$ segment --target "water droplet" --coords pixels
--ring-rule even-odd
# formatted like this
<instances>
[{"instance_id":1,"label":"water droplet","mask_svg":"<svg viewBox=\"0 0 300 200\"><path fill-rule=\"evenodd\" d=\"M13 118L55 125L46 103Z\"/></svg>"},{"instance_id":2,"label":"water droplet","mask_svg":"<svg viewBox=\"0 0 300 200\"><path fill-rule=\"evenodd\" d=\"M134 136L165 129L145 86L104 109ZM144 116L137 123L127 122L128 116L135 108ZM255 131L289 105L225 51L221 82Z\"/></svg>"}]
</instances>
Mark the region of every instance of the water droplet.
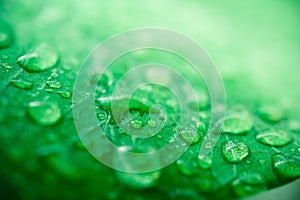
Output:
<instances>
[{"instance_id":1,"label":"water droplet","mask_svg":"<svg viewBox=\"0 0 300 200\"><path fill-rule=\"evenodd\" d=\"M119 172L116 172L117 177L121 182L130 187L137 189L143 189L148 188L152 186L156 183L160 176L160 171L156 171L147 173L128 173L117 171Z\"/></svg>"},{"instance_id":2,"label":"water droplet","mask_svg":"<svg viewBox=\"0 0 300 200\"><path fill-rule=\"evenodd\" d=\"M260 159L259 162L261 164L265 164L266 160L262 159Z\"/></svg>"},{"instance_id":3,"label":"water droplet","mask_svg":"<svg viewBox=\"0 0 300 200\"><path fill-rule=\"evenodd\" d=\"M132 120L130 125L131 125L132 128L136 129L140 129L141 128L143 124L142 121L138 120Z\"/></svg>"},{"instance_id":4,"label":"water droplet","mask_svg":"<svg viewBox=\"0 0 300 200\"><path fill-rule=\"evenodd\" d=\"M224 143L222 147L222 151L224 158L227 162L234 163L239 162L245 158L250 154L250 151L247 145L243 142L239 140L235 139L236 140L229 140Z\"/></svg>"},{"instance_id":5,"label":"water droplet","mask_svg":"<svg viewBox=\"0 0 300 200\"><path fill-rule=\"evenodd\" d=\"M99 121L106 121L107 119L107 113L104 111L100 111L97 116Z\"/></svg>"},{"instance_id":6,"label":"water droplet","mask_svg":"<svg viewBox=\"0 0 300 200\"><path fill-rule=\"evenodd\" d=\"M46 82L47 86L54 89L58 89L62 87L62 86L61 82L54 80L50 80Z\"/></svg>"},{"instance_id":7,"label":"water droplet","mask_svg":"<svg viewBox=\"0 0 300 200\"><path fill-rule=\"evenodd\" d=\"M61 117L61 111L56 100L48 97L43 101L34 101L30 103L29 104L28 108L28 112L31 118L38 123L42 125L51 125L56 123Z\"/></svg>"},{"instance_id":8,"label":"water droplet","mask_svg":"<svg viewBox=\"0 0 300 200\"><path fill-rule=\"evenodd\" d=\"M264 120L270 122L278 122L284 117L284 113L283 113L282 109L281 109L277 106L264 106L259 109L259 116Z\"/></svg>"},{"instance_id":9,"label":"water droplet","mask_svg":"<svg viewBox=\"0 0 300 200\"><path fill-rule=\"evenodd\" d=\"M28 71L31 72L37 72L52 68L57 62L58 60L58 56L57 52L53 47L48 44L44 43L41 44L31 49L24 55L18 58L18 62L20 65L22 67Z\"/></svg>"},{"instance_id":10,"label":"water droplet","mask_svg":"<svg viewBox=\"0 0 300 200\"><path fill-rule=\"evenodd\" d=\"M21 80L11 80L10 83L16 87L27 90L31 89L33 87L33 83L31 82L20 79Z\"/></svg>"},{"instance_id":11,"label":"water droplet","mask_svg":"<svg viewBox=\"0 0 300 200\"><path fill-rule=\"evenodd\" d=\"M200 136L197 132L187 131L189 130L185 130L183 131L182 131L179 133L182 138L188 143L190 144L194 144L198 142L200 140Z\"/></svg>"},{"instance_id":12,"label":"water droplet","mask_svg":"<svg viewBox=\"0 0 300 200\"><path fill-rule=\"evenodd\" d=\"M59 91L58 94L63 98L67 99L71 97L72 93L73 92L67 91Z\"/></svg>"},{"instance_id":13,"label":"water droplet","mask_svg":"<svg viewBox=\"0 0 300 200\"><path fill-rule=\"evenodd\" d=\"M253 128L253 121L249 115L247 114L233 114L235 115L228 116L225 121L223 129L223 132L233 134L243 134L249 131Z\"/></svg>"},{"instance_id":14,"label":"water droplet","mask_svg":"<svg viewBox=\"0 0 300 200\"><path fill-rule=\"evenodd\" d=\"M0 49L6 48L10 46L11 46L11 45L13 41L12 35L7 31L5 30L0 30Z\"/></svg>"},{"instance_id":15,"label":"water droplet","mask_svg":"<svg viewBox=\"0 0 300 200\"><path fill-rule=\"evenodd\" d=\"M13 65L8 63L0 63L0 65L6 69L8 69L8 70L13 68Z\"/></svg>"},{"instance_id":16,"label":"water droplet","mask_svg":"<svg viewBox=\"0 0 300 200\"><path fill-rule=\"evenodd\" d=\"M290 130L295 132L300 131L300 122L293 120L291 121L290 121L288 125Z\"/></svg>"},{"instance_id":17,"label":"water droplet","mask_svg":"<svg viewBox=\"0 0 300 200\"><path fill-rule=\"evenodd\" d=\"M208 155L204 157L200 156L198 156L198 164L200 168L205 169L210 169L212 165L212 160L211 156Z\"/></svg>"},{"instance_id":18,"label":"water droplet","mask_svg":"<svg viewBox=\"0 0 300 200\"><path fill-rule=\"evenodd\" d=\"M9 58L9 56L5 54L1 55L1 58L4 60L8 60Z\"/></svg>"},{"instance_id":19,"label":"water droplet","mask_svg":"<svg viewBox=\"0 0 300 200\"><path fill-rule=\"evenodd\" d=\"M281 177L282 178L288 179L299 178L300 176L300 160L296 158L291 157L279 154L277 154L272 156L272 161L273 167L277 175Z\"/></svg>"},{"instance_id":20,"label":"water droplet","mask_svg":"<svg viewBox=\"0 0 300 200\"><path fill-rule=\"evenodd\" d=\"M153 128L157 126L157 122L155 120L151 119L150 120L149 119L147 123L150 127L154 127Z\"/></svg>"},{"instance_id":21,"label":"water droplet","mask_svg":"<svg viewBox=\"0 0 300 200\"><path fill-rule=\"evenodd\" d=\"M278 147L283 146L291 142L292 141L292 137L291 136L288 132L281 130L268 130L260 133L256 136L256 138L260 143L271 146Z\"/></svg>"},{"instance_id":22,"label":"water droplet","mask_svg":"<svg viewBox=\"0 0 300 200\"><path fill-rule=\"evenodd\" d=\"M300 147L299 146L297 150L298 150L299 153L300 151Z\"/></svg>"},{"instance_id":23,"label":"water droplet","mask_svg":"<svg viewBox=\"0 0 300 200\"><path fill-rule=\"evenodd\" d=\"M186 174L184 175L190 176L195 175L199 170L197 162L197 160L188 156L184 155L181 158L176 161L177 166L181 173Z\"/></svg>"},{"instance_id":24,"label":"water droplet","mask_svg":"<svg viewBox=\"0 0 300 200\"><path fill-rule=\"evenodd\" d=\"M260 174L256 173L252 173L248 172L249 173L244 173L238 178L232 182L232 188L235 194L239 197L243 197L263 191L267 190L267 184L265 179Z\"/></svg>"}]
</instances>

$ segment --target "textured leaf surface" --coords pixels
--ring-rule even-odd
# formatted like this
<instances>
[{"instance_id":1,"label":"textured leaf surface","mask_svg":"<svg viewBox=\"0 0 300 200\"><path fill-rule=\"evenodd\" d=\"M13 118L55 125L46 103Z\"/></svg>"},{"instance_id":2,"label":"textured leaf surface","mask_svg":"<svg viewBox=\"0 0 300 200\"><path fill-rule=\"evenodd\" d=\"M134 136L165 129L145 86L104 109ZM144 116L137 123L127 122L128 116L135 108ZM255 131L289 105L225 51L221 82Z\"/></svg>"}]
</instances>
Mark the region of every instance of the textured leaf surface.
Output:
<instances>
[{"instance_id":1,"label":"textured leaf surface","mask_svg":"<svg viewBox=\"0 0 300 200\"><path fill-rule=\"evenodd\" d=\"M1 174L8 188L3 192L6 196L24 199L199 199L237 198L246 196L282 185L300 177L300 110L298 104L300 94L297 88L299 67L299 31L294 27L299 27L298 3L291 1L276 3L268 10L270 1L258 2L248 5L232 1L218 5L210 3L162 1L133 2L123 1L100 3L96 1L4 1L1 8L0 36L0 120ZM178 114L176 98L165 89L157 87L151 88L151 96L146 88L136 92L136 100L145 97L147 102L131 101L133 122L123 117L123 124L130 124L130 129L134 130L144 124L160 124L162 119L158 113L156 122L149 121L147 104L161 104L166 108L168 119L165 126L157 136L148 141L141 139L135 140L121 131L114 121L109 109L109 96L116 81L128 68L125 66L149 61L169 64L175 67L190 79L199 96L204 96L199 103L202 111L199 117L202 124L198 129L198 140L184 132L183 138L195 142L183 156L176 162L162 170L145 174L128 174L114 171L102 165L89 154L77 136L71 112L72 106L71 98L73 83L80 64L91 49L100 42L112 35L129 29L147 26L160 26L177 30L194 38L206 48L218 66L223 76L227 94L228 120L225 124L226 131L222 134L211 154L203 158L197 156L206 132L210 112L206 88L193 77L181 60L168 55L151 52L126 57L114 63L115 67L124 66L121 70L110 72L102 82L97 91L96 112L101 126L111 140L120 146L132 146L142 151L161 147L172 141L172 135L177 127L174 121ZM120 97L117 101L121 106L124 99ZM190 106L193 110L193 101Z\"/></svg>"}]
</instances>

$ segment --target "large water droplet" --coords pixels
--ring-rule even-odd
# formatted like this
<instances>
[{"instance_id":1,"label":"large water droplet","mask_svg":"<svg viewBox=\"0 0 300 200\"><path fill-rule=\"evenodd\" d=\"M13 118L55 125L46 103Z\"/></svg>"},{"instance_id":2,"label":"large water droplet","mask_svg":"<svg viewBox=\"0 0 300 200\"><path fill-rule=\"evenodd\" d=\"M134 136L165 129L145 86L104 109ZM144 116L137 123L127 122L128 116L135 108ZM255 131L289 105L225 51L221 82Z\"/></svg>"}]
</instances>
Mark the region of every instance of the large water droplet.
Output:
<instances>
[{"instance_id":1,"label":"large water droplet","mask_svg":"<svg viewBox=\"0 0 300 200\"><path fill-rule=\"evenodd\" d=\"M266 190L267 190L267 184L264 178L259 174L255 173L249 173L244 173L238 178L232 182L232 188L235 194L239 197L243 197L260 192Z\"/></svg>"},{"instance_id":2,"label":"large water droplet","mask_svg":"<svg viewBox=\"0 0 300 200\"><path fill-rule=\"evenodd\" d=\"M256 138L260 143L271 146L278 147L283 146L291 142L292 141L292 137L288 132L281 130L269 130L259 133L256 137Z\"/></svg>"},{"instance_id":3,"label":"large water droplet","mask_svg":"<svg viewBox=\"0 0 300 200\"><path fill-rule=\"evenodd\" d=\"M61 111L56 100L48 97L43 101L34 101L29 104L28 108L28 112L31 118L38 123L42 125L51 125L56 123L61 117Z\"/></svg>"},{"instance_id":4,"label":"large water droplet","mask_svg":"<svg viewBox=\"0 0 300 200\"><path fill-rule=\"evenodd\" d=\"M160 171L156 171L147 173L127 173L118 171L116 174L119 180L126 185L133 188L137 189L141 189L148 188L154 185L159 178L160 176Z\"/></svg>"},{"instance_id":5,"label":"large water droplet","mask_svg":"<svg viewBox=\"0 0 300 200\"><path fill-rule=\"evenodd\" d=\"M232 134L242 134L247 132L251 130L253 126L253 121L249 115L247 114L235 114L227 117L224 124L223 131L224 132Z\"/></svg>"},{"instance_id":6,"label":"large water droplet","mask_svg":"<svg viewBox=\"0 0 300 200\"><path fill-rule=\"evenodd\" d=\"M227 162L234 163L239 162L249 155L250 153L250 151L247 145L243 142L239 140L235 139L236 140L229 140L224 143L222 147L222 151L224 158Z\"/></svg>"},{"instance_id":7,"label":"large water droplet","mask_svg":"<svg viewBox=\"0 0 300 200\"><path fill-rule=\"evenodd\" d=\"M18 80L11 80L11 84L15 86L16 87L27 90L31 89L33 87L33 83L25 80L20 79Z\"/></svg>"},{"instance_id":8,"label":"large water droplet","mask_svg":"<svg viewBox=\"0 0 300 200\"><path fill-rule=\"evenodd\" d=\"M31 72L37 72L52 68L57 62L58 60L58 55L57 51L53 47L48 44L44 43L41 44L31 49L24 55L18 58L18 62L20 65L22 67L28 71Z\"/></svg>"},{"instance_id":9,"label":"large water droplet","mask_svg":"<svg viewBox=\"0 0 300 200\"><path fill-rule=\"evenodd\" d=\"M300 160L296 158L291 157L280 154L277 154L272 156L272 161L273 167L277 175L285 179L290 179L299 178L300 176Z\"/></svg>"}]
</instances>

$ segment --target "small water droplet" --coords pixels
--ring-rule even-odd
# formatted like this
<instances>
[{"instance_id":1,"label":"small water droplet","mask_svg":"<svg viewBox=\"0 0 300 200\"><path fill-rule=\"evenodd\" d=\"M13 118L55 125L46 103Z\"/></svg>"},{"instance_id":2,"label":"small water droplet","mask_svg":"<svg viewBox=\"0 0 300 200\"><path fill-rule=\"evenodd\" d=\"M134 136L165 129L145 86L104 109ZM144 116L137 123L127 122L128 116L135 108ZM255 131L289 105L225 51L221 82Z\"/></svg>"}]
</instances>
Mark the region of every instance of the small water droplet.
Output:
<instances>
[{"instance_id":1,"label":"small water droplet","mask_svg":"<svg viewBox=\"0 0 300 200\"><path fill-rule=\"evenodd\" d=\"M291 136L288 132L281 130L269 130L259 133L256 137L256 138L260 143L271 146L278 147L283 146L291 142L293 138Z\"/></svg>"},{"instance_id":2,"label":"small water droplet","mask_svg":"<svg viewBox=\"0 0 300 200\"><path fill-rule=\"evenodd\" d=\"M295 132L300 131L300 122L293 120L291 121L290 121L288 125L290 130Z\"/></svg>"},{"instance_id":3,"label":"small water droplet","mask_svg":"<svg viewBox=\"0 0 300 200\"><path fill-rule=\"evenodd\" d=\"M73 92L67 91L59 91L58 93L62 98L67 99L71 97L72 93Z\"/></svg>"},{"instance_id":4,"label":"small water droplet","mask_svg":"<svg viewBox=\"0 0 300 200\"><path fill-rule=\"evenodd\" d=\"M298 150L299 153L300 151L300 147L299 146L297 150Z\"/></svg>"},{"instance_id":5,"label":"small water droplet","mask_svg":"<svg viewBox=\"0 0 300 200\"><path fill-rule=\"evenodd\" d=\"M7 31L5 30L0 30L0 49L6 48L12 45L13 41L12 35Z\"/></svg>"},{"instance_id":6,"label":"small water droplet","mask_svg":"<svg viewBox=\"0 0 300 200\"><path fill-rule=\"evenodd\" d=\"M130 124L132 128L136 129L140 129L141 128L143 124L141 120L132 120Z\"/></svg>"},{"instance_id":7,"label":"small water droplet","mask_svg":"<svg viewBox=\"0 0 300 200\"><path fill-rule=\"evenodd\" d=\"M33 83L25 80L20 79L18 80L11 80L10 83L16 87L27 90L31 89L33 87Z\"/></svg>"},{"instance_id":8,"label":"small water droplet","mask_svg":"<svg viewBox=\"0 0 300 200\"><path fill-rule=\"evenodd\" d=\"M224 158L227 162L234 163L242 161L245 158L250 154L250 151L247 145L243 142L239 140L235 139L233 140L229 140L224 143L222 147L222 151Z\"/></svg>"},{"instance_id":9,"label":"small water droplet","mask_svg":"<svg viewBox=\"0 0 300 200\"><path fill-rule=\"evenodd\" d=\"M1 55L1 58L4 60L8 60L9 58L9 56L5 54Z\"/></svg>"},{"instance_id":10,"label":"small water droplet","mask_svg":"<svg viewBox=\"0 0 300 200\"><path fill-rule=\"evenodd\" d=\"M194 144L198 142L200 140L200 136L197 132L193 132L188 130L183 130L185 131L181 131L179 134L184 140L190 144Z\"/></svg>"},{"instance_id":11,"label":"small water droplet","mask_svg":"<svg viewBox=\"0 0 300 200\"><path fill-rule=\"evenodd\" d=\"M211 156L208 155L204 157L200 156L198 156L198 164L200 168L205 169L210 169L212 165L212 160Z\"/></svg>"},{"instance_id":12,"label":"small water droplet","mask_svg":"<svg viewBox=\"0 0 300 200\"><path fill-rule=\"evenodd\" d=\"M249 115L247 114L233 114L235 115L231 115L226 118L223 129L223 132L231 134L243 134L249 131L253 128L253 121Z\"/></svg>"},{"instance_id":13,"label":"small water droplet","mask_svg":"<svg viewBox=\"0 0 300 200\"><path fill-rule=\"evenodd\" d=\"M277 154L272 156L272 161L273 167L277 175L281 177L281 178L290 179L296 178L300 177L300 160L296 158L291 157L280 154Z\"/></svg>"},{"instance_id":14,"label":"small water droplet","mask_svg":"<svg viewBox=\"0 0 300 200\"><path fill-rule=\"evenodd\" d=\"M243 197L248 196L252 194L255 194L259 192L267 190L267 184L265 179L260 174L256 173L252 173L248 172L249 173L243 173L240 177L233 181L231 185L234 192L238 197Z\"/></svg>"},{"instance_id":15,"label":"small water droplet","mask_svg":"<svg viewBox=\"0 0 300 200\"><path fill-rule=\"evenodd\" d=\"M153 128L157 126L157 122L155 120L151 119L149 120L148 120L147 124L151 127Z\"/></svg>"},{"instance_id":16,"label":"small water droplet","mask_svg":"<svg viewBox=\"0 0 300 200\"><path fill-rule=\"evenodd\" d=\"M13 65L8 63L0 63L1 66L8 70L13 68Z\"/></svg>"},{"instance_id":17,"label":"small water droplet","mask_svg":"<svg viewBox=\"0 0 300 200\"><path fill-rule=\"evenodd\" d=\"M187 156L183 155L181 158L176 161L177 166L181 173L188 176L195 175L199 170L197 162L197 160Z\"/></svg>"},{"instance_id":18,"label":"small water droplet","mask_svg":"<svg viewBox=\"0 0 300 200\"><path fill-rule=\"evenodd\" d=\"M51 89L48 88L44 90L49 93L54 93L54 91L55 90Z\"/></svg>"},{"instance_id":19,"label":"small water droplet","mask_svg":"<svg viewBox=\"0 0 300 200\"><path fill-rule=\"evenodd\" d=\"M60 89L62 86L61 82L54 80L50 80L46 82L47 86L53 89Z\"/></svg>"},{"instance_id":20,"label":"small water droplet","mask_svg":"<svg viewBox=\"0 0 300 200\"><path fill-rule=\"evenodd\" d=\"M260 159L259 162L261 164L265 164L266 160L262 159Z\"/></svg>"},{"instance_id":21,"label":"small water droplet","mask_svg":"<svg viewBox=\"0 0 300 200\"><path fill-rule=\"evenodd\" d=\"M156 183L160 176L160 171L156 171L147 173L127 173L118 171L117 173L116 171L117 178L124 184L132 188L139 189L143 189L148 188L152 186Z\"/></svg>"},{"instance_id":22,"label":"small water droplet","mask_svg":"<svg viewBox=\"0 0 300 200\"><path fill-rule=\"evenodd\" d=\"M56 123L61 117L61 111L56 100L48 97L43 101L34 101L30 103L29 104L28 108L28 112L31 118L38 123L42 125L51 125Z\"/></svg>"},{"instance_id":23,"label":"small water droplet","mask_svg":"<svg viewBox=\"0 0 300 200\"><path fill-rule=\"evenodd\" d=\"M97 116L99 121L103 121L102 122L107 120L107 113L104 111L100 111Z\"/></svg>"},{"instance_id":24,"label":"small water droplet","mask_svg":"<svg viewBox=\"0 0 300 200\"><path fill-rule=\"evenodd\" d=\"M58 59L58 55L57 51L53 47L48 44L44 43L41 44L31 49L25 54L22 56L18 58L18 62L20 65L22 67L28 71L31 72L37 72L49 69L51 68L57 63Z\"/></svg>"},{"instance_id":25,"label":"small water droplet","mask_svg":"<svg viewBox=\"0 0 300 200\"><path fill-rule=\"evenodd\" d=\"M259 116L264 120L270 122L279 122L284 116L284 112L277 106L264 106L259 109Z\"/></svg>"}]
</instances>

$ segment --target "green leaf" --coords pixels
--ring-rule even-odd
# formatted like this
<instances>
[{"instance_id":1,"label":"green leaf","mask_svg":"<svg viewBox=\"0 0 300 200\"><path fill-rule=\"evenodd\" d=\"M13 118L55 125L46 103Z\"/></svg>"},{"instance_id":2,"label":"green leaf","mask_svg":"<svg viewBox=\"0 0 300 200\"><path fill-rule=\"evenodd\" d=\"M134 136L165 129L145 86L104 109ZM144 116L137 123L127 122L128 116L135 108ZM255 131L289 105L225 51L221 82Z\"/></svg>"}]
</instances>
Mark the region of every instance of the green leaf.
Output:
<instances>
[{"instance_id":1,"label":"green leaf","mask_svg":"<svg viewBox=\"0 0 300 200\"><path fill-rule=\"evenodd\" d=\"M283 185L300 177L300 111L298 107L299 92L297 87L299 67L299 38L297 1L275 2L270 10L268 2L254 1L251 6L241 2L232 2L215 5L209 2L176 2L168 0L161 2L150 1L146 4L140 0L135 2L119 0L114 3L94 1L83 2L65 1L48 1L44 4L37 0L31 2L23 0L16 2L1 0L0 39L0 132L1 163L0 172L7 187L5 194L8 198L27 199L205 199L227 199L244 197ZM160 26L175 29L188 35L204 45L218 66L223 77L227 95L227 104L228 112L223 133L214 147L205 146L214 150L205 157L199 156L199 150L203 143L211 115L208 94L204 82L188 70L188 65L177 57L163 53L148 51L126 56L114 62L111 70L103 78L98 86L96 94L95 109L99 124L111 141L120 146L133 146L132 151L143 152L161 148L174 140L173 135L179 128L177 123L180 113L179 102L168 89L157 86L146 86L137 90L129 101L130 114L133 120L124 115L117 119L112 116L110 106L112 101L118 105L120 113L125 112L128 99L121 97L112 100L111 94L118 79L129 69L129 65L155 61L172 65L190 81L199 98L198 107L196 102L186 102L191 110L200 109L198 133L194 136L190 134L189 128L196 124L186 124L181 135L184 140L192 144L182 157L164 169L143 174L131 174L115 171L101 164L90 155L78 137L74 124L72 112L72 90L77 71L90 50L100 42L112 35L129 29L149 26ZM129 136L117 125L116 120L128 127L131 132L149 124L149 133L157 127L164 126L158 134L148 139L136 138ZM165 108L166 116L150 107L155 104L160 104ZM151 113L155 119L149 118Z\"/></svg>"}]
</instances>

